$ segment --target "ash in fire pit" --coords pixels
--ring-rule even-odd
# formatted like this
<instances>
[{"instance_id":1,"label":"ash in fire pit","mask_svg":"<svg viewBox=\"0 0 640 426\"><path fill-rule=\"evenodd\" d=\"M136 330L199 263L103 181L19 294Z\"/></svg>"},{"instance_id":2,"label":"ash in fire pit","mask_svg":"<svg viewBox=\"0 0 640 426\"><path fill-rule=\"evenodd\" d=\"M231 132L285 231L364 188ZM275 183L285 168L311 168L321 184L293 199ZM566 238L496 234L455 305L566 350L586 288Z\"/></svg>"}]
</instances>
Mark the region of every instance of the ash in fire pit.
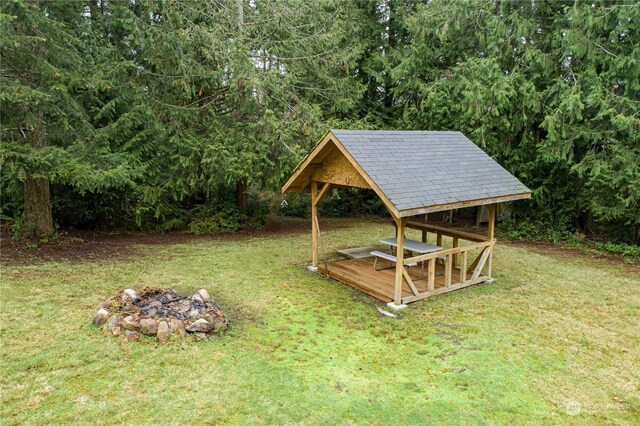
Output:
<instances>
[{"instance_id":1,"label":"ash in fire pit","mask_svg":"<svg viewBox=\"0 0 640 426\"><path fill-rule=\"evenodd\" d=\"M201 289L191 297L178 295L173 289L164 290L157 288L146 287L138 293L130 289L123 290L107 301L97 312L93 320L93 324L99 327L103 326L116 336L124 335L125 339L139 340L141 335L154 336L162 343L167 342L172 336L179 337L186 337L189 333L193 333L200 339L204 339L208 335L226 330L228 322L224 314L216 302L211 300L209 294L205 289Z\"/></svg>"}]
</instances>

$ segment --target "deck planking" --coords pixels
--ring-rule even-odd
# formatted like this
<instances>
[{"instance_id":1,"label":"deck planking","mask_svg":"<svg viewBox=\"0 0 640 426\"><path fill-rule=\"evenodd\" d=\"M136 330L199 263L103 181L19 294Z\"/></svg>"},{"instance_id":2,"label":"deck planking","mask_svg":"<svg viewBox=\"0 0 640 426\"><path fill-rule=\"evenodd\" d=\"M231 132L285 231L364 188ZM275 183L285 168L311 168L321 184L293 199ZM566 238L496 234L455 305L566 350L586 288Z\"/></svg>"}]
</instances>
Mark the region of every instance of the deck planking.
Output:
<instances>
[{"instance_id":1,"label":"deck planking","mask_svg":"<svg viewBox=\"0 0 640 426\"><path fill-rule=\"evenodd\" d=\"M395 284L395 269L389 269L378 271L375 270L372 259L348 259L332 262L327 264L327 268L323 264L318 266L319 272L326 275L330 278L351 286L382 301L389 302L393 300ZM420 265L408 268L409 275L411 276L418 291L423 292L427 291L427 279L419 279L421 274L421 268ZM435 283L434 288L437 289L445 286L444 274L435 276ZM406 282L403 281L403 297L412 295L413 294ZM436 264L436 274L443 274L443 266L440 264ZM453 277L459 277L460 271L460 267L453 267ZM472 273L467 273L467 279L471 278ZM328 275L326 271L328 267Z\"/></svg>"}]
</instances>

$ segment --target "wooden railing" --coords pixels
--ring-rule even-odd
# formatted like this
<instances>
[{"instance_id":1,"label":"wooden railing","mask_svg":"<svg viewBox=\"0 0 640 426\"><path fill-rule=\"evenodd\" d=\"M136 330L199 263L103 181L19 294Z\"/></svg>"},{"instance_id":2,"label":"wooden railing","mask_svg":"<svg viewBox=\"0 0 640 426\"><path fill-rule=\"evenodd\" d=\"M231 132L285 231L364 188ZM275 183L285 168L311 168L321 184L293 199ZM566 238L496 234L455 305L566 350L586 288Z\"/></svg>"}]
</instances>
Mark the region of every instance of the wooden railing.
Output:
<instances>
[{"instance_id":1,"label":"wooden railing","mask_svg":"<svg viewBox=\"0 0 640 426\"><path fill-rule=\"evenodd\" d=\"M405 258L402 262L405 266L412 263L426 262L427 270L427 289L424 293L418 291L406 268L402 267L402 274L413 294L402 298L402 303L408 303L429 297L433 295L458 289L491 279L491 263L493 247L496 241L481 235L445 228L418 222L408 222L406 227L423 230L423 242L427 239L427 232L436 232L437 245L442 246L442 236L452 237L452 248L426 254ZM435 279L436 259L445 257L444 268L444 286L435 290ZM474 261L468 266L469 251L481 250ZM470 240L473 244L458 246L460 240ZM454 269L457 265L458 257L460 261L459 272L454 278ZM487 264L486 274L481 273ZM467 278L469 271L473 271L471 277Z\"/></svg>"}]
</instances>

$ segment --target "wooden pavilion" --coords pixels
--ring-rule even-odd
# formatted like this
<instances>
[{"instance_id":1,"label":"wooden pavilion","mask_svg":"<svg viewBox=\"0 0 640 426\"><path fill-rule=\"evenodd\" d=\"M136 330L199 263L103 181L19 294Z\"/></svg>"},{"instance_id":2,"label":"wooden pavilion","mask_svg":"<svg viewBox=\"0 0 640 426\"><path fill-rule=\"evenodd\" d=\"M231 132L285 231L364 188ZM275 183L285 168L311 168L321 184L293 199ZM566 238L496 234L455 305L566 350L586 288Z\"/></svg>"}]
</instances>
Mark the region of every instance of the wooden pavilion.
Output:
<instances>
[{"instance_id":1,"label":"wooden pavilion","mask_svg":"<svg viewBox=\"0 0 640 426\"><path fill-rule=\"evenodd\" d=\"M371 258L349 259L331 262L320 270L333 278L389 303L390 307L400 309L409 303L435 295L491 280L496 204L531 197L531 191L459 131L384 131L330 130L300 164L282 188L282 193L311 191L312 251L312 270L318 271L318 240L319 234L318 205L330 188L343 187L370 188L381 198L392 217L396 228L395 256L384 255L386 260L394 260L395 268L377 271ZM430 213L482 205L489 207L488 233L483 235L433 225L414 219ZM437 251L414 255L404 255L408 244L419 245L418 241L405 241L405 231L408 227L422 231L422 243L426 243L429 232L436 234ZM441 248L443 237L451 237L451 248Z\"/></svg>"}]
</instances>

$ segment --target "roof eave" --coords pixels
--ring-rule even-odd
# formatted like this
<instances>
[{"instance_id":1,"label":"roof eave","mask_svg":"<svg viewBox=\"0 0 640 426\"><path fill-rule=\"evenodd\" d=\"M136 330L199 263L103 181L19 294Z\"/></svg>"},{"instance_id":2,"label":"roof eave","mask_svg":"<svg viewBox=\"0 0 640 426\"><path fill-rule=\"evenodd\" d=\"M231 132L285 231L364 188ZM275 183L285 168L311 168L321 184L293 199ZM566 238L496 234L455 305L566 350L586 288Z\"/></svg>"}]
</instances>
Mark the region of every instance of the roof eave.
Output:
<instances>
[{"instance_id":1,"label":"roof eave","mask_svg":"<svg viewBox=\"0 0 640 426\"><path fill-rule=\"evenodd\" d=\"M294 171L290 177L281 188L281 192L284 193L289 192L290 187L296 180L302 171L307 168L313 159L322 149L329 139L329 134L332 133L329 129L315 146L300 162L296 167Z\"/></svg>"},{"instance_id":2,"label":"roof eave","mask_svg":"<svg viewBox=\"0 0 640 426\"><path fill-rule=\"evenodd\" d=\"M402 210L399 211L399 217L409 217L424 214L461 208L479 206L512 201L531 198L531 192L513 194L496 197L494 197L442 204Z\"/></svg>"}]
</instances>

